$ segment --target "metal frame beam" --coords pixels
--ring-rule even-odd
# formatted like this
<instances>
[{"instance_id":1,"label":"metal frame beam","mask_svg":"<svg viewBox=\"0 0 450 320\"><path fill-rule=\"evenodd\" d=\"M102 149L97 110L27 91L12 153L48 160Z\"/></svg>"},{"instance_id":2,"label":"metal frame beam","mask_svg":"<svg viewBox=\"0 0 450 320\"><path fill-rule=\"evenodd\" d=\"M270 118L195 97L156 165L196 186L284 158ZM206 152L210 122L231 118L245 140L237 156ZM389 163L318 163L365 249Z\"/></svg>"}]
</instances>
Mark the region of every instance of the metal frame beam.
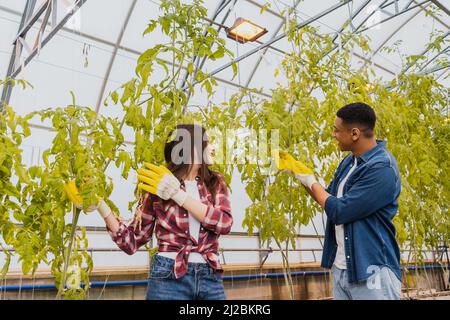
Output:
<instances>
[{"instance_id":1,"label":"metal frame beam","mask_svg":"<svg viewBox=\"0 0 450 320\"><path fill-rule=\"evenodd\" d=\"M75 31L71 29L63 27L61 30L93 41L103 44L110 47L114 48L115 43L92 35L81 32ZM119 45L118 48L123 51L138 56L142 54L142 52L125 46ZM212 77L217 81L222 83L228 85L241 89L243 87L233 82L223 79L219 77ZM20 16L21 14L18 12L5 7L0 6L0 10L6 12ZM257 94L267 97L271 95L261 92ZM172 61L164 60L165 63L172 65ZM175 64L175 68L179 66L178 64Z\"/></svg>"},{"instance_id":2,"label":"metal frame beam","mask_svg":"<svg viewBox=\"0 0 450 320\"><path fill-rule=\"evenodd\" d=\"M450 25L445 22L439 17L432 12L433 11L427 10L421 5L422 10L432 17L441 24L448 29L450 29ZM416 0L412 0L413 2L417 4L417 2Z\"/></svg>"},{"instance_id":3,"label":"metal frame beam","mask_svg":"<svg viewBox=\"0 0 450 320\"><path fill-rule=\"evenodd\" d=\"M232 0L221 0L212 16L212 21L208 22L210 26L214 24L215 20L218 16ZM199 64L198 55L194 55L193 62L196 66L194 75L194 79L199 69ZM186 72L182 83L180 86L180 89L184 87L187 80L188 80L189 74L190 73ZM231 10L231 6L228 11L223 20L225 20L228 16L228 15ZM205 36L209 33L205 30L203 34L203 36ZM222 27L223 26L218 26L218 30L219 32ZM232 7L236 4L237 0L234 0L233 6ZM203 60L201 65L203 66ZM224 23L224 21L221 22Z\"/></svg>"},{"instance_id":4,"label":"metal frame beam","mask_svg":"<svg viewBox=\"0 0 450 320\"><path fill-rule=\"evenodd\" d=\"M347 26L351 25L352 22L356 17L371 1L372 0L366 0L355 12L351 14L351 15L341 27L334 37L333 38L333 43L335 42L338 37L339 33L341 33ZM371 15L373 14L372 12Z\"/></svg>"},{"instance_id":5,"label":"metal frame beam","mask_svg":"<svg viewBox=\"0 0 450 320\"><path fill-rule=\"evenodd\" d=\"M263 49L284 38L289 34L285 32L261 45L240 56L236 58L232 62L225 64L209 73L209 76L212 76L230 67L234 63L239 62L253 55ZM296 28L298 29L302 28L323 17L345 5L352 0L346 0L342 2L335 5L307 20L297 25ZM194 81L193 86L198 82Z\"/></svg>"},{"instance_id":6,"label":"metal frame beam","mask_svg":"<svg viewBox=\"0 0 450 320\"><path fill-rule=\"evenodd\" d=\"M245 89L249 87L250 83L254 76L262 60L269 48L270 47L266 47L262 53L261 53L248 77L246 82L244 85ZM285 22L284 20L280 22L280 23L275 30L273 36L271 40L275 38L281 30ZM299 5L301 1L300 0L296 0L294 4L293 8L295 11L298 5Z\"/></svg>"},{"instance_id":7,"label":"metal frame beam","mask_svg":"<svg viewBox=\"0 0 450 320\"><path fill-rule=\"evenodd\" d=\"M449 16L450 16L450 9L445 6L438 0L431 0L434 4Z\"/></svg>"},{"instance_id":8,"label":"metal frame beam","mask_svg":"<svg viewBox=\"0 0 450 320\"><path fill-rule=\"evenodd\" d=\"M424 71L425 68L432 62L438 58L442 54L450 52L450 45L444 49L437 53L434 57L427 61L427 63L418 70L419 75L420 74L424 73L426 74L438 71L442 69L442 68L446 68L450 66L439 66L439 65L434 67L431 69ZM432 70L435 69L437 69L433 71L429 71Z\"/></svg>"},{"instance_id":9,"label":"metal frame beam","mask_svg":"<svg viewBox=\"0 0 450 320\"><path fill-rule=\"evenodd\" d=\"M34 10L36 4L36 0L28 0L23 11L18 33L19 35L25 24L28 24L31 16ZM9 103L12 91L12 86L10 82L7 82L4 86L0 102L0 112L2 112L4 105ZM14 70L16 58L16 54L18 51L18 49L21 50L21 44L16 42L15 41L12 51L8 67L7 74L6 74L8 79Z\"/></svg>"},{"instance_id":10,"label":"metal frame beam","mask_svg":"<svg viewBox=\"0 0 450 320\"><path fill-rule=\"evenodd\" d=\"M15 51L20 42L20 38L24 39L28 32L44 13L45 13L39 33L32 51L22 64L16 67L16 63L17 57L16 55L12 61L12 68L8 71L7 77L13 79L20 73L25 66L29 64L32 60L39 52L53 37L79 9L87 0L77 0L74 4L71 9L62 19L59 23L55 25L46 37L41 41L40 37L42 36L45 29L53 7L53 0L47 0L25 24L21 26L17 36L14 41L14 51ZM9 89L2 94L2 100L0 106L0 111L3 107L3 105L8 103L11 95L12 88L8 82ZM20 47L20 54L22 47ZM3 99L3 94L5 95Z\"/></svg>"},{"instance_id":11,"label":"metal frame beam","mask_svg":"<svg viewBox=\"0 0 450 320\"><path fill-rule=\"evenodd\" d=\"M133 0L129 8L124 22L120 31L113 50L107 69L106 73L103 80L100 92L98 98L95 110L96 113L99 113L100 108L102 99L105 92L107 83L109 79L114 62L117 55L118 50L123 38L123 36L128 25L132 14L136 5L137 0Z\"/></svg>"},{"instance_id":12,"label":"metal frame beam","mask_svg":"<svg viewBox=\"0 0 450 320\"><path fill-rule=\"evenodd\" d=\"M366 17L363 20L354 30L353 34L361 33L377 25L381 25L381 24L401 15L413 9L431 1L432 0L426 0L413 6L410 6L413 1L412 0L400 11L398 11L394 14L376 24L369 27L363 28L365 29L360 30L364 25L377 11L383 9L381 8L386 8L396 3L396 0L389 2L386 0L379 4L378 8ZM324 57L328 56L332 52L339 46L335 45L328 53L324 55ZM364 58L363 59L366 63L370 62L370 59ZM393 75L397 74L391 71L387 71ZM341 46L344 47L346 43ZM388 69L383 69L386 71Z\"/></svg>"},{"instance_id":13,"label":"metal frame beam","mask_svg":"<svg viewBox=\"0 0 450 320\"><path fill-rule=\"evenodd\" d=\"M415 65L414 63L409 65L401 72L401 74L405 74L409 69ZM432 50L429 48L427 48L419 54L419 56L423 56L426 55L429 50ZM450 31L449 31L444 35L444 39L450 35ZM428 62L425 66L429 64ZM434 57L433 61L435 59ZM437 59L437 56L436 57Z\"/></svg>"},{"instance_id":14,"label":"metal frame beam","mask_svg":"<svg viewBox=\"0 0 450 320\"><path fill-rule=\"evenodd\" d=\"M376 49L371 52L371 59L384 47L386 43L390 40L402 29L410 22L420 13L426 9L430 4L431 3L429 3L425 5L425 7L420 9L409 18L397 28L384 40L382 42ZM362 67L366 66L369 61L366 61Z\"/></svg>"},{"instance_id":15,"label":"metal frame beam","mask_svg":"<svg viewBox=\"0 0 450 320\"><path fill-rule=\"evenodd\" d=\"M413 6L409 6L409 7L379 22L371 26L358 31L358 33L361 33L370 29L374 27L382 24L394 18L399 16L416 8L432 0L425 0Z\"/></svg>"},{"instance_id":16,"label":"metal frame beam","mask_svg":"<svg viewBox=\"0 0 450 320\"><path fill-rule=\"evenodd\" d=\"M38 53L40 49L44 47L53 37L66 23L78 10L87 0L77 0L70 11L66 14L62 20L56 25L42 41L40 47L41 48L35 48L31 53L25 60L23 66L22 65L17 68L12 74L11 77L16 77L22 70L22 68L29 64L32 60Z\"/></svg>"}]
</instances>

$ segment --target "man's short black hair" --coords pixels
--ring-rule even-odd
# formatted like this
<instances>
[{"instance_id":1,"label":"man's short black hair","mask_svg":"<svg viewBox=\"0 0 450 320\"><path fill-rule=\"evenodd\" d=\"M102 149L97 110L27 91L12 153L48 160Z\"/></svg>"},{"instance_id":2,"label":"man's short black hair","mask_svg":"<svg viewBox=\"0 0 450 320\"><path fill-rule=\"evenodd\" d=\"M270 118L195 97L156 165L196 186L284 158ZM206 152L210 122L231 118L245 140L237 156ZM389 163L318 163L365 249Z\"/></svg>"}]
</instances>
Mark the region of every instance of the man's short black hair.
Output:
<instances>
[{"instance_id":1,"label":"man's short black hair","mask_svg":"<svg viewBox=\"0 0 450 320\"><path fill-rule=\"evenodd\" d=\"M343 120L344 124L349 125L357 125L359 129L363 132L366 137L372 137L375 126L376 121L376 117L375 112L372 107L364 103L356 102L344 106L337 111L336 115Z\"/></svg>"}]
</instances>

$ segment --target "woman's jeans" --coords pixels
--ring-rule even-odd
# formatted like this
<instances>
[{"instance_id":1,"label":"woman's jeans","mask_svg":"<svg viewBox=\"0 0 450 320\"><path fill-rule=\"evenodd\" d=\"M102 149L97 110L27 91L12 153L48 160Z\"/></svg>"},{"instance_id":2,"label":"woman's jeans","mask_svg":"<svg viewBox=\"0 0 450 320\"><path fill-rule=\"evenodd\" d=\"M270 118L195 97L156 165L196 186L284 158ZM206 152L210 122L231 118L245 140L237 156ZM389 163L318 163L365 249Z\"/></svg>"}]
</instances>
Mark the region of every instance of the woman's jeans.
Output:
<instances>
[{"instance_id":1,"label":"woman's jeans","mask_svg":"<svg viewBox=\"0 0 450 320\"><path fill-rule=\"evenodd\" d=\"M377 268L373 275L367 280L351 284L348 280L347 270L340 269L333 265L332 269L333 279L333 295L335 300L399 300L400 298L402 284L395 274L387 267L383 267Z\"/></svg>"},{"instance_id":2,"label":"woman's jeans","mask_svg":"<svg viewBox=\"0 0 450 320\"><path fill-rule=\"evenodd\" d=\"M163 256L155 255L149 276L146 300L226 300L225 296L222 275L217 273L206 263L188 263L188 272L180 278L176 279L174 273L174 260Z\"/></svg>"}]
</instances>

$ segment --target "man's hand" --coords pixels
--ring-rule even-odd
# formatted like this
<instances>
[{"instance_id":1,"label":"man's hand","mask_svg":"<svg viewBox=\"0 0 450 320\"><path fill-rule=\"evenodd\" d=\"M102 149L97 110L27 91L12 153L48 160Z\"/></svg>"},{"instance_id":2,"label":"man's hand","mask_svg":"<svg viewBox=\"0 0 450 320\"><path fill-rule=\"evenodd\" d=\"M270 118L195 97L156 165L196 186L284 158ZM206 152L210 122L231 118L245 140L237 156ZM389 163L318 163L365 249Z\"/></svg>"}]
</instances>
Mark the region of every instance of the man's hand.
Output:
<instances>
[{"instance_id":1,"label":"man's hand","mask_svg":"<svg viewBox=\"0 0 450 320\"><path fill-rule=\"evenodd\" d=\"M180 189L180 182L164 165L157 166L150 163L144 163L145 167L137 170L139 183L138 188L156 195L165 200L172 199L180 206L182 206L186 200L187 196L186 192Z\"/></svg>"},{"instance_id":2,"label":"man's hand","mask_svg":"<svg viewBox=\"0 0 450 320\"><path fill-rule=\"evenodd\" d=\"M294 159L290 154L284 151L278 150L274 150L271 155L274 157L276 165L279 170L284 170L288 171L293 172L296 178L299 179L302 184L306 187L310 189L314 183L317 183L317 181L312 170L299 161Z\"/></svg>"},{"instance_id":3,"label":"man's hand","mask_svg":"<svg viewBox=\"0 0 450 320\"><path fill-rule=\"evenodd\" d=\"M83 210L83 201L81 196L75 183L75 180L72 180L64 184L64 188L68 198L74 204L75 204L78 209ZM97 210L104 219L112 213L111 209L109 207L104 200L99 197L97 197L99 201L96 205L91 205L85 212L91 212Z\"/></svg>"}]
</instances>

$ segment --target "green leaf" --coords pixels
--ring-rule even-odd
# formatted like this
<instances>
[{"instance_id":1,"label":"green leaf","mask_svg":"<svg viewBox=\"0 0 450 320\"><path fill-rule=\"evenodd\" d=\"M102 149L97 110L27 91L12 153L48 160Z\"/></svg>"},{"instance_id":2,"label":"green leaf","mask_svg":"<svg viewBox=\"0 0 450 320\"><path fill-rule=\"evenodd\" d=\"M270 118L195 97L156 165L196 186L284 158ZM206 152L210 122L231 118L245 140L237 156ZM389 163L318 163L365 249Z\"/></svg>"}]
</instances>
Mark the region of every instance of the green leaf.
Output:
<instances>
[{"instance_id":1,"label":"green leaf","mask_svg":"<svg viewBox=\"0 0 450 320\"><path fill-rule=\"evenodd\" d=\"M118 102L119 96L117 92L115 91L114 90L111 94L111 97L114 103L117 104Z\"/></svg>"}]
</instances>

